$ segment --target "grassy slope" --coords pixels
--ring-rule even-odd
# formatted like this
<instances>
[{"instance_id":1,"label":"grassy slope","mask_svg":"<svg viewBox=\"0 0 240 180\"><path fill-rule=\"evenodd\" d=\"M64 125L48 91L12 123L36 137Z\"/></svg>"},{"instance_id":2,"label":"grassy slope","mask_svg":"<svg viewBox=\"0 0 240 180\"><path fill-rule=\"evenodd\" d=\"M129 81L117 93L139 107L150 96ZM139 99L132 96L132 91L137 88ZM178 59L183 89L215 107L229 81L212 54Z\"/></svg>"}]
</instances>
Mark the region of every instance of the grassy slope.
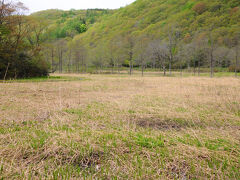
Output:
<instances>
[{"instance_id":1,"label":"grassy slope","mask_svg":"<svg viewBox=\"0 0 240 180\"><path fill-rule=\"evenodd\" d=\"M210 78L202 77L198 78L192 77L184 78L142 77L115 76L71 75L75 78L83 77L89 80L81 81L0 84L0 114L0 178L13 179L41 178L52 179L80 179L85 177L89 179L97 178L102 179L156 179L240 179L239 169L240 151L239 137L240 129L239 79L233 78Z\"/></svg>"},{"instance_id":2,"label":"grassy slope","mask_svg":"<svg viewBox=\"0 0 240 180\"><path fill-rule=\"evenodd\" d=\"M240 12L239 8L240 4L238 0L223 1L215 0L211 1L203 0L139 0L124 8L118 10L112 15L104 17L91 28L90 28L88 32L80 36L84 38L86 43L97 44L110 40L114 37L118 36L132 30L132 33L138 36L149 34L158 37L167 37L167 33L171 24L177 25L181 32L183 37L189 33L192 37L195 32L204 29L209 29L211 24L215 24L213 31L216 36L223 38L230 35L234 32L239 31L240 23L239 24ZM194 6L200 2L204 2L206 6L205 11L201 14L197 14L193 9Z\"/></svg>"}]
</instances>

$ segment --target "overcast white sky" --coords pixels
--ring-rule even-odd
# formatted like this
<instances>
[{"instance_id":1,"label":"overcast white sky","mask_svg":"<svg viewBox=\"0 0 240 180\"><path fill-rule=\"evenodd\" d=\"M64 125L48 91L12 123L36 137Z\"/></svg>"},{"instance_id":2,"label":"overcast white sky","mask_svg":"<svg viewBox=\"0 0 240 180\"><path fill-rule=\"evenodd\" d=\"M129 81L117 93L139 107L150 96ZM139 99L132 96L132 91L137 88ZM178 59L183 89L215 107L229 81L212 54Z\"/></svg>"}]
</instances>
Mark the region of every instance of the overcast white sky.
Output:
<instances>
[{"instance_id":1,"label":"overcast white sky","mask_svg":"<svg viewBox=\"0 0 240 180\"><path fill-rule=\"evenodd\" d=\"M51 9L59 9L68 10L73 8L75 9L79 9L98 8L105 8L114 9L122 7L130 4L136 0L19 0L22 2L29 8L30 12L30 13L42 10Z\"/></svg>"}]
</instances>

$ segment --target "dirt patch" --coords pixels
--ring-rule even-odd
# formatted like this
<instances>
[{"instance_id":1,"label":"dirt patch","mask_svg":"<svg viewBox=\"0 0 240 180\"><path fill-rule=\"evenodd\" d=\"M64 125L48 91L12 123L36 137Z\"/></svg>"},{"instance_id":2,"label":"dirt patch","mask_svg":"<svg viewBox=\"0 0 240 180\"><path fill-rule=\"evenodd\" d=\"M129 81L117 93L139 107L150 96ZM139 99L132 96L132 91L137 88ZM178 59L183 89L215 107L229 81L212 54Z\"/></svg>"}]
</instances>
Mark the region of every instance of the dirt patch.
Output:
<instances>
[{"instance_id":1,"label":"dirt patch","mask_svg":"<svg viewBox=\"0 0 240 180\"><path fill-rule=\"evenodd\" d=\"M180 130L188 125L186 124L177 122L177 121L170 120L170 119L168 120L151 117L152 118L143 118L135 119L136 125L143 128L149 128L161 130Z\"/></svg>"},{"instance_id":2,"label":"dirt patch","mask_svg":"<svg viewBox=\"0 0 240 180\"><path fill-rule=\"evenodd\" d=\"M169 179L179 179L183 180L188 179L192 179L190 178L188 173L190 169L190 167L187 163L186 161L179 162L177 161L178 162L173 162L168 164L166 169L167 171L167 175Z\"/></svg>"},{"instance_id":3,"label":"dirt patch","mask_svg":"<svg viewBox=\"0 0 240 180\"><path fill-rule=\"evenodd\" d=\"M80 157L79 157L72 162L73 165L76 166L84 168L89 168L93 167L98 168L101 163L101 161L103 158L103 152L93 152L86 156Z\"/></svg>"},{"instance_id":4,"label":"dirt patch","mask_svg":"<svg viewBox=\"0 0 240 180\"><path fill-rule=\"evenodd\" d=\"M96 170L99 170L101 164L104 159L104 153L100 151L95 151L84 154L77 152L73 153L68 150L60 148L59 150L58 148L54 150L53 151L40 149L38 152L35 152L27 150L23 151L17 156L18 162L27 166L31 164L36 166L44 161L49 162L58 166L70 165L84 169L88 169L92 168Z\"/></svg>"},{"instance_id":5,"label":"dirt patch","mask_svg":"<svg viewBox=\"0 0 240 180\"><path fill-rule=\"evenodd\" d=\"M36 115L34 119L39 122L42 122L50 118L50 113L46 111L47 112L41 112Z\"/></svg>"},{"instance_id":6,"label":"dirt patch","mask_svg":"<svg viewBox=\"0 0 240 180\"><path fill-rule=\"evenodd\" d=\"M94 168L97 170L99 169L100 165L104 158L104 153L100 151L94 151L83 155L79 153L80 154L76 153L74 154L63 152L57 152L55 156L50 156L53 157L56 159L57 164L62 165L71 165L85 169L90 168Z\"/></svg>"}]
</instances>

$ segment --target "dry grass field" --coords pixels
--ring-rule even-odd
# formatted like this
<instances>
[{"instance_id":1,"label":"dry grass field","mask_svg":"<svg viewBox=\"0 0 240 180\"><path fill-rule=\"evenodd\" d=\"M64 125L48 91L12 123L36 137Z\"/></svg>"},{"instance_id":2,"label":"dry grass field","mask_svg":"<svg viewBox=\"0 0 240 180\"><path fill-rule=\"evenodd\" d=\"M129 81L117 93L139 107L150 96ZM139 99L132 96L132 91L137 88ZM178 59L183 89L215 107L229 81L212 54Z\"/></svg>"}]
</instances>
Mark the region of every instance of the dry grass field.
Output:
<instances>
[{"instance_id":1,"label":"dry grass field","mask_svg":"<svg viewBox=\"0 0 240 180\"><path fill-rule=\"evenodd\" d=\"M62 75L60 79L47 80L33 82L29 81L6 83L0 83L0 179L240 179L240 79L234 78L178 77L143 77L120 75Z\"/></svg>"}]
</instances>

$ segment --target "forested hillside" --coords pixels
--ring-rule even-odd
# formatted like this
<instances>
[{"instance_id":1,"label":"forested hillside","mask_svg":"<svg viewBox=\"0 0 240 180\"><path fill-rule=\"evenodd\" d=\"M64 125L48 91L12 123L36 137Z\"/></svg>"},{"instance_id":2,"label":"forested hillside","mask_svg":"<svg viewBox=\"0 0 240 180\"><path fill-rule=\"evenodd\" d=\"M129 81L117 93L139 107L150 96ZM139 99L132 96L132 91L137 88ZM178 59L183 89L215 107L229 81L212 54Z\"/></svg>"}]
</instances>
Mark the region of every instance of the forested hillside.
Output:
<instances>
[{"instance_id":1,"label":"forested hillside","mask_svg":"<svg viewBox=\"0 0 240 180\"><path fill-rule=\"evenodd\" d=\"M48 59L52 59L53 69L57 69L61 72L65 70L69 71L86 71L88 66L93 66L99 70L105 67L118 68L124 66L130 67L130 74L133 67L142 67L142 71L147 67L159 68L163 69L166 75L166 70L168 67L171 74L171 68L178 69L194 68L194 72L198 67L199 74L201 68L211 68L212 75L217 70L213 67L226 68L231 71L239 71L238 59L238 55L240 20L240 2L237 0L215 0L211 1L203 0L138 0L130 5L111 12L107 11L93 11L94 16L90 16L86 12L86 18L81 17L86 11L67 11L69 12L57 11L53 12L49 11L45 16L55 20L49 27L50 36L54 39L59 39L51 44L52 50L47 49ZM85 30L78 29L85 21L88 26ZM44 13L38 13L34 15L44 16ZM64 36L72 37L67 39L63 39ZM54 51L59 52L54 55ZM93 20L96 17L97 21Z\"/></svg>"},{"instance_id":2,"label":"forested hillside","mask_svg":"<svg viewBox=\"0 0 240 180\"><path fill-rule=\"evenodd\" d=\"M119 9L114 15L105 18L101 21L95 24L95 26L85 35L87 42L96 42L96 40L109 40L118 35L123 35L130 31L133 35L140 36L147 35L155 38L168 39L169 31L173 26L180 34L180 39L187 38L192 39L196 33L211 30L216 39L221 38L222 39L233 36L233 34L239 31L239 25L240 13L239 9L240 1L236 0L214 0L210 1L204 0L137 0L136 2L124 8Z\"/></svg>"},{"instance_id":3,"label":"forested hillside","mask_svg":"<svg viewBox=\"0 0 240 180\"><path fill-rule=\"evenodd\" d=\"M24 27L30 32L28 36L23 35L21 40L24 44L32 46L37 43L38 56L51 66L50 72L82 72L97 71L107 68L120 71L121 67L128 67L130 75L133 69L137 67L142 69L142 73L146 68L161 69L166 76L168 68L169 74L171 74L172 69L182 70L189 69L194 69L194 72L199 74L203 71L210 71L212 77L214 72L219 70L230 71L237 73L240 69L239 62L240 16L240 0L214 0L210 1L204 0L138 0L130 5L116 10L93 9L83 10L73 10L66 11L53 9L35 13L29 16L17 16L13 13L2 17L6 20L10 17L21 17L24 21ZM2 78L5 74L7 69L9 69L7 60L0 65ZM35 25L29 29L27 25L29 20ZM10 38L13 35L8 34Z\"/></svg>"},{"instance_id":4,"label":"forested hillside","mask_svg":"<svg viewBox=\"0 0 240 180\"><path fill-rule=\"evenodd\" d=\"M115 11L111 10L99 9L77 10L73 9L68 11L66 11L55 9L51 9L53 10L47 10L38 12L31 15L33 17L44 19L47 23L48 24L47 29L48 37L48 41L60 38L70 37L74 37L76 35L87 31L87 29L91 27L91 25L95 23L99 18L105 15L111 14Z\"/></svg>"}]
</instances>

